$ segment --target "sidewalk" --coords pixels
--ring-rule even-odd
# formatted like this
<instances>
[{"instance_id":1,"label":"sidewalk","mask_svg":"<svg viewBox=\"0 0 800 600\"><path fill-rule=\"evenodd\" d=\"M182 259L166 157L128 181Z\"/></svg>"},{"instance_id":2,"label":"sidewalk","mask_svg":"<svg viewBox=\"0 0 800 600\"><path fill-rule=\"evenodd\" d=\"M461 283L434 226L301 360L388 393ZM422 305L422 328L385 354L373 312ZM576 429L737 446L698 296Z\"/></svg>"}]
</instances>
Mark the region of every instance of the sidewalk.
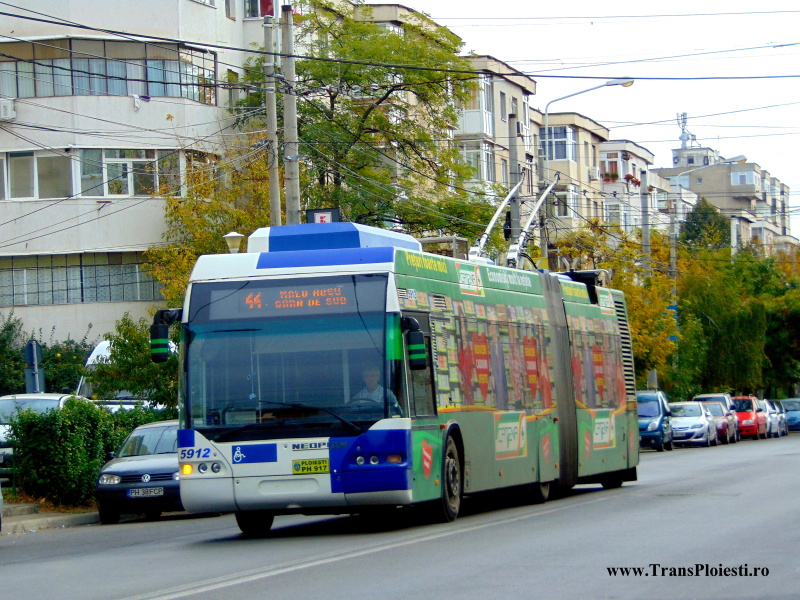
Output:
<instances>
[{"instance_id":1,"label":"sidewalk","mask_svg":"<svg viewBox=\"0 0 800 600\"><path fill-rule=\"evenodd\" d=\"M57 513L39 512L39 506L34 504L5 504L3 511L1 536L34 532L45 529L49 529L99 523L99 517L97 512L81 513Z\"/></svg>"}]
</instances>

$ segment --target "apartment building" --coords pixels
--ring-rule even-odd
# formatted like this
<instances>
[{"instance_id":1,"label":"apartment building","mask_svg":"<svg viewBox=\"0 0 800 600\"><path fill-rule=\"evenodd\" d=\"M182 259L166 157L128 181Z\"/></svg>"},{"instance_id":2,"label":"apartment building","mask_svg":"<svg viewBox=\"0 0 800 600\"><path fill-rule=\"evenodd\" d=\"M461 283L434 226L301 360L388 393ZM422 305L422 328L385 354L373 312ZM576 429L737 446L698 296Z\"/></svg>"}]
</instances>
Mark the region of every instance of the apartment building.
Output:
<instances>
[{"instance_id":1,"label":"apartment building","mask_svg":"<svg viewBox=\"0 0 800 600\"><path fill-rule=\"evenodd\" d=\"M539 128L541 140L549 139L549 145L541 144L543 154L542 187L551 182L558 176L558 182L552 191L556 199L547 201L547 236L551 245L563 234L586 226L588 221L594 219L602 221L607 218L599 164L601 144L608 141L610 130L588 117L572 112L548 114L549 134L546 139L544 127Z\"/></svg>"},{"instance_id":2,"label":"apartment building","mask_svg":"<svg viewBox=\"0 0 800 600\"><path fill-rule=\"evenodd\" d=\"M597 181L601 181L601 194L605 207L604 218L606 222L618 225L627 232L632 232L643 225L646 216L648 224L651 230L669 231L670 221L669 214L676 208L669 203L669 182L651 170L654 162L654 156L649 150L630 140L610 140L599 144L599 163L596 172L591 175ZM690 210L696 201L687 194L676 205L681 212Z\"/></svg>"},{"instance_id":3,"label":"apartment building","mask_svg":"<svg viewBox=\"0 0 800 600\"><path fill-rule=\"evenodd\" d=\"M184 185L186 167L217 148L229 134L235 139L234 119L227 108L238 100L237 81L246 53L214 46L245 47L245 10L252 2L213 0L172 0L102 1L20 0L5 21L13 32L0 40L0 223L3 229L0 245L0 313L21 318L26 331L41 331L46 339L80 338L88 332L90 341L103 336L126 311L138 319L161 301L158 285L141 270L143 250L163 242L165 227L161 189L175 190Z\"/></svg>"},{"instance_id":4,"label":"apartment building","mask_svg":"<svg viewBox=\"0 0 800 600\"><path fill-rule=\"evenodd\" d=\"M671 192L676 195L683 190L688 189L717 207L723 215L732 218L732 244L740 246L752 244L768 255L780 250L788 251L797 246L798 240L791 233L789 214L789 188L755 162L727 162L715 149L704 147L686 147L673 150L673 167L656 169L658 173L671 181Z\"/></svg>"}]
</instances>

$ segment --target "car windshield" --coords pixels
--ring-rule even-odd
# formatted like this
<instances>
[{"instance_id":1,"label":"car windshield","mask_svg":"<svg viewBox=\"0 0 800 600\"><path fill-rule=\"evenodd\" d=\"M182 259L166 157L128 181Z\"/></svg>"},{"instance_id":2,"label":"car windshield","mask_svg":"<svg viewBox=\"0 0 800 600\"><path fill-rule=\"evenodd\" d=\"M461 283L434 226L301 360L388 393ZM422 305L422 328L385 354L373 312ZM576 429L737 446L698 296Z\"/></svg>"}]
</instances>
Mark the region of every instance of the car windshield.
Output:
<instances>
[{"instance_id":1,"label":"car windshield","mask_svg":"<svg viewBox=\"0 0 800 600\"><path fill-rule=\"evenodd\" d=\"M134 430L124 442L117 457L141 456L146 455L173 453L177 452L177 427L150 427L146 428Z\"/></svg>"},{"instance_id":2,"label":"car windshield","mask_svg":"<svg viewBox=\"0 0 800 600\"><path fill-rule=\"evenodd\" d=\"M724 400L724 396L701 396L703 397L699 397L695 398L696 400L701 401L714 401L723 402Z\"/></svg>"},{"instance_id":3,"label":"car windshield","mask_svg":"<svg viewBox=\"0 0 800 600\"><path fill-rule=\"evenodd\" d=\"M708 411L714 416L724 416L723 406L715 403L711 403L707 405Z\"/></svg>"},{"instance_id":4,"label":"car windshield","mask_svg":"<svg viewBox=\"0 0 800 600\"><path fill-rule=\"evenodd\" d=\"M655 399L651 400L643 399L639 398L638 411L638 417L652 418L660 415L659 407L659 403Z\"/></svg>"},{"instance_id":5,"label":"car windshield","mask_svg":"<svg viewBox=\"0 0 800 600\"><path fill-rule=\"evenodd\" d=\"M736 408L736 412L742 412L753 411L754 409L752 400L748 399L735 399L734 401Z\"/></svg>"},{"instance_id":6,"label":"car windshield","mask_svg":"<svg viewBox=\"0 0 800 600\"><path fill-rule=\"evenodd\" d=\"M701 416L702 413L700 407L696 405L671 405L671 412L673 417L696 417Z\"/></svg>"},{"instance_id":7,"label":"car windshield","mask_svg":"<svg viewBox=\"0 0 800 600\"><path fill-rule=\"evenodd\" d=\"M0 424L8 424L9 418L17 412L29 409L38 413L42 413L59 407L59 398L52 399L46 398L33 398L17 397L0 400Z\"/></svg>"},{"instance_id":8,"label":"car windshield","mask_svg":"<svg viewBox=\"0 0 800 600\"><path fill-rule=\"evenodd\" d=\"M786 411L800 411L800 400L782 400L781 403Z\"/></svg>"}]
</instances>

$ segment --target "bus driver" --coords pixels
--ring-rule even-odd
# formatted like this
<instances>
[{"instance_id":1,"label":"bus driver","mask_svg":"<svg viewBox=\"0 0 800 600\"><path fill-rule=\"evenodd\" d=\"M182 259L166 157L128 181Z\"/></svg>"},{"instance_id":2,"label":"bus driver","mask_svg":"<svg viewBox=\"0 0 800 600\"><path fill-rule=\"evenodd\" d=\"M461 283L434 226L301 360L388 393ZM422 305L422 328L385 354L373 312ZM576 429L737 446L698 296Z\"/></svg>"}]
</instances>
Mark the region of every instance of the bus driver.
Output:
<instances>
[{"instance_id":1,"label":"bus driver","mask_svg":"<svg viewBox=\"0 0 800 600\"><path fill-rule=\"evenodd\" d=\"M380 370L376 367L366 367L362 372L362 377L366 386L351 398L355 401L363 400L383 404L385 395L388 396L390 411L392 415L401 415L401 409L395 394L390 390L386 390L380 383Z\"/></svg>"}]
</instances>

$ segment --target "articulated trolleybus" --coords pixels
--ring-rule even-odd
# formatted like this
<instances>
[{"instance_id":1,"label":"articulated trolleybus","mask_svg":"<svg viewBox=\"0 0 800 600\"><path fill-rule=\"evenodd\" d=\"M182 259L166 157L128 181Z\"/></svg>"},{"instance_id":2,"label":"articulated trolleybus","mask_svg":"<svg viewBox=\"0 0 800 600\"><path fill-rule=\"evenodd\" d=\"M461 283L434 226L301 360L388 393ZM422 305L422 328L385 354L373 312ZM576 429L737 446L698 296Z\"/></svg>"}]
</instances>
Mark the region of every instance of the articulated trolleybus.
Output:
<instances>
[{"instance_id":1,"label":"articulated trolleybus","mask_svg":"<svg viewBox=\"0 0 800 600\"><path fill-rule=\"evenodd\" d=\"M517 270L421 252L420 243L410 236L349 223L328 223L262 228L251 236L245 253L201 256L192 273L184 308L158 311L151 329L153 358L166 357L168 324L179 320L182 324L179 451L181 499L189 512L234 512L240 529L247 535L266 535L276 514L347 514L426 503L443 522L457 518L464 495L505 488L534 502L545 502L552 486L567 488L586 482L613 488L636 479L639 446L631 348L623 293L595 285L596 277L574 272L571 276Z\"/></svg>"}]
</instances>

